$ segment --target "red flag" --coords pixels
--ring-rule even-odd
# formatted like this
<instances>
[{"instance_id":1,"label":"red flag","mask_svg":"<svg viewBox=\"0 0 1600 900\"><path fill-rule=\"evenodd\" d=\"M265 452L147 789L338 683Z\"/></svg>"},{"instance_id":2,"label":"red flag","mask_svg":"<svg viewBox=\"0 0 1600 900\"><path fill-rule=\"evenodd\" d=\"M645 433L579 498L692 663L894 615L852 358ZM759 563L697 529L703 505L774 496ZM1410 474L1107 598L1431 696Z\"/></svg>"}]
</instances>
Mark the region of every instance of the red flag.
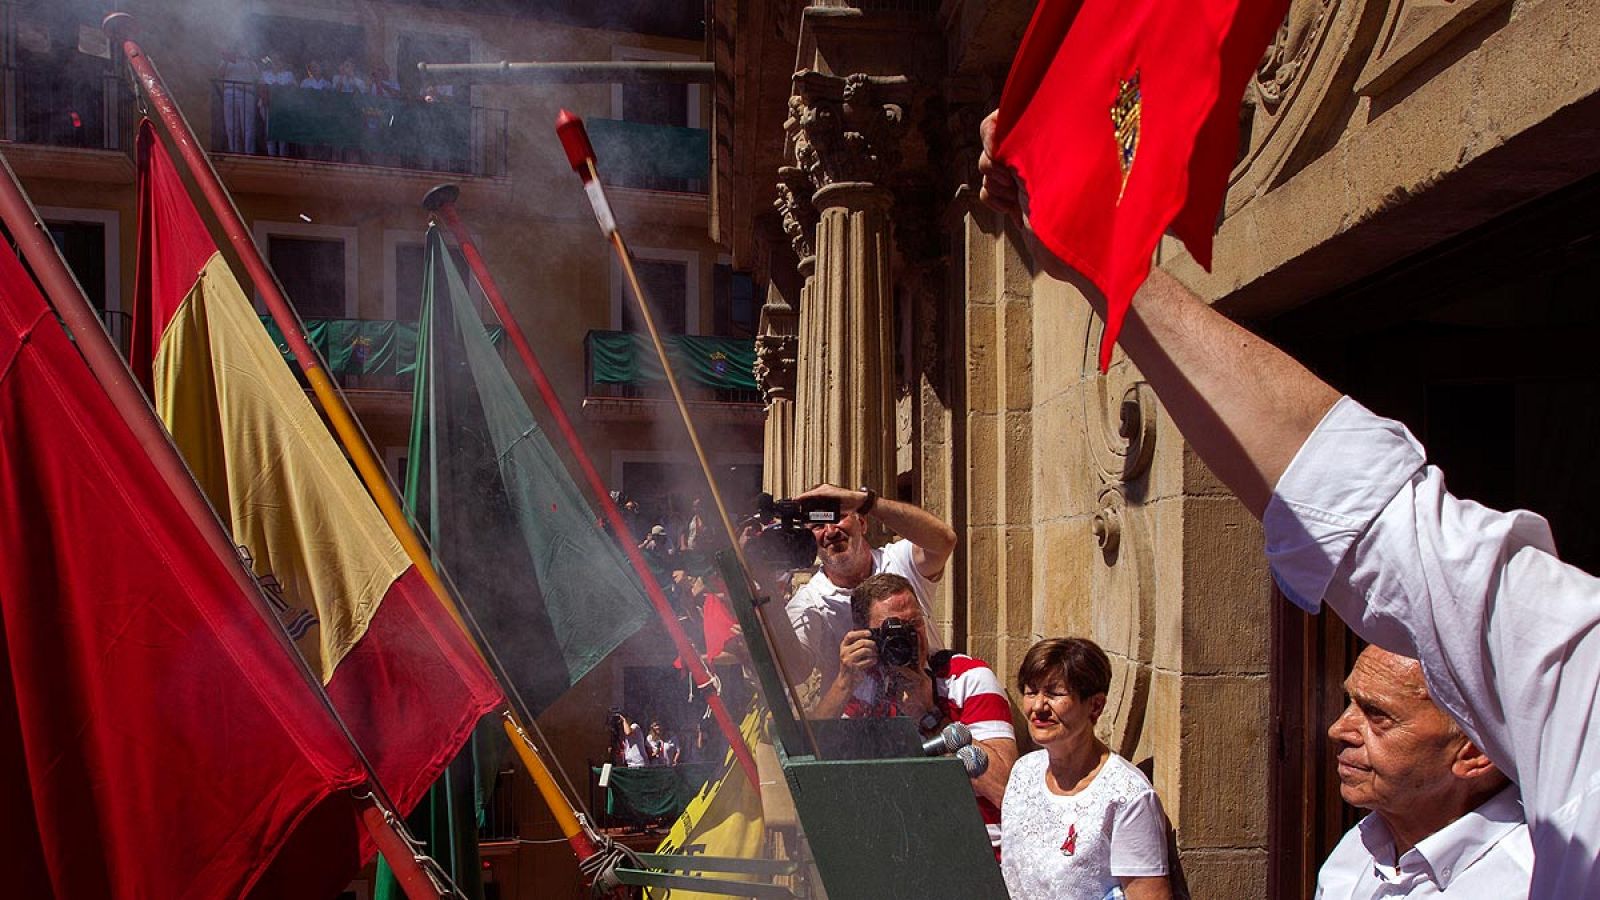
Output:
<instances>
[{"instance_id":1,"label":"red flag","mask_svg":"<svg viewBox=\"0 0 1600 900\"><path fill-rule=\"evenodd\" d=\"M277 600L278 613L402 813L410 810L465 743L479 718L500 704L500 692L480 659L411 562L292 374L215 245L166 150L145 122L139 135L140 231L133 356L158 412L200 484Z\"/></svg>"},{"instance_id":2,"label":"red flag","mask_svg":"<svg viewBox=\"0 0 1600 900\"><path fill-rule=\"evenodd\" d=\"M365 780L353 751L282 644L275 640L149 461L11 251L0 244L0 805L8 821L0 847L0 877L8 896L71 898L186 898L243 896L253 887L280 896L330 895L354 876L360 863L351 787Z\"/></svg>"},{"instance_id":3,"label":"red flag","mask_svg":"<svg viewBox=\"0 0 1600 900\"><path fill-rule=\"evenodd\" d=\"M1018 51L999 106L997 158L1017 171L1027 195L1030 224L1044 246L1090 279L1106 296L1108 308L1099 361L1104 372L1133 294L1146 277L1156 244L1168 226L1201 264L1210 269L1213 231L1237 145L1239 107L1245 83L1286 14L1288 0L1042 0Z\"/></svg>"}]
</instances>

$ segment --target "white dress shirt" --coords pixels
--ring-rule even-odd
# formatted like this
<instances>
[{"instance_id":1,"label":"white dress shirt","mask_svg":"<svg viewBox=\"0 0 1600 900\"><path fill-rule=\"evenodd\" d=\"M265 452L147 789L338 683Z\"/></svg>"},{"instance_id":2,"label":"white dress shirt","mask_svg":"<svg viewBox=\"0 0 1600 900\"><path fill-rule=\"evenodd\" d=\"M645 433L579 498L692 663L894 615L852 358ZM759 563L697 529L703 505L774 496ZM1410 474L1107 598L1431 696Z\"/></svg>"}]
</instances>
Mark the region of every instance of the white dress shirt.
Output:
<instances>
[{"instance_id":1,"label":"white dress shirt","mask_svg":"<svg viewBox=\"0 0 1600 900\"><path fill-rule=\"evenodd\" d=\"M1428 898L1440 896L1518 900L1528 897L1533 860L1533 852L1517 789L1511 784L1472 811L1419 842L1396 860L1394 839L1383 818L1376 812L1365 817L1342 838L1319 872L1316 900L1376 900L1380 898Z\"/></svg>"},{"instance_id":2,"label":"white dress shirt","mask_svg":"<svg viewBox=\"0 0 1600 900\"><path fill-rule=\"evenodd\" d=\"M1531 896L1540 900L1600 897L1600 719L1594 714L1600 689L1600 580L1559 561L1547 521L1529 511L1498 512L1448 494L1441 471L1425 463L1423 448L1402 424L1378 417L1344 397L1326 415L1279 481L1264 517L1267 551L1276 581L1290 599L1313 613L1324 599L1362 638L1397 653L1420 658L1430 693L1496 765L1520 786L1535 855Z\"/></svg>"}]
</instances>

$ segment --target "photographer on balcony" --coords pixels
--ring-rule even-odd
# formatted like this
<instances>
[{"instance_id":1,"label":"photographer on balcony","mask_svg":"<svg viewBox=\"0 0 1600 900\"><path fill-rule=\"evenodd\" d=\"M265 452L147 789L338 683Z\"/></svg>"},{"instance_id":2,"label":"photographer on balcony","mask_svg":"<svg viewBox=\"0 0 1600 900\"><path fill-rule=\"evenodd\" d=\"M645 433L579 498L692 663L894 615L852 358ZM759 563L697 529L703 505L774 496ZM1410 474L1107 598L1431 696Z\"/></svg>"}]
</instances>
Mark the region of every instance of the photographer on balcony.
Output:
<instances>
[{"instance_id":1,"label":"photographer on balcony","mask_svg":"<svg viewBox=\"0 0 1600 900\"><path fill-rule=\"evenodd\" d=\"M848 690L848 686L836 684L841 676L839 647L852 627L851 599L853 591L869 577L886 571L906 579L924 619L933 619L929 594L933 585L942 575L958 538L951 527L926 511L911 504L880 497L868 489L850 490L831 485L819 485L793 499L837 503L840 517L833 523L810 526L817 549L819 569L790 599L785 608L803 658L790 674L801 681L814 669L820 674L819 689L824 697L837 690ZM902 538L875 550L867 540L869 515ZM927 631L930 652L943 648L932 628Z\"/></svg>"},{"instance_id":2,"label":"photographer on balcony","mask_svg":"<svg viewBox=\"0 0 1600 900\"><path fill-rule=\"evenodd\" d=\"M984 661L950 651L930 653L928 624L922 603L914 593L913 582L893 573L873 575L857 586L851 598L852 631L847 632L837 649L840 672L814 710L816 717L874 718L904 716L912 719L926 738L953 722L964 724L989 761L986 769L971 782L992 846L1000 846L1000 808L1012 767L1018 756L1010 705L1001 682Z\"/></svg>"}]
</instances>

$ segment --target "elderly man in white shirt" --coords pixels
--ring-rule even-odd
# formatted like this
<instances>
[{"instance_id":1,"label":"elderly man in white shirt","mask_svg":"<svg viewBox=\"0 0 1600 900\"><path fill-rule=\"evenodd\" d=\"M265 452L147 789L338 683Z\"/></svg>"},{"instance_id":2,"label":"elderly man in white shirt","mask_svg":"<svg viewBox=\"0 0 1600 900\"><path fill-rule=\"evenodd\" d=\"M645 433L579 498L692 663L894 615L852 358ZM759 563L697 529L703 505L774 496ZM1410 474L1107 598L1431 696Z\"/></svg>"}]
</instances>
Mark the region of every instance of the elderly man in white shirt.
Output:
<instances>
[{"instance_id":1,"label":"elderly man in white shirt","mask_svg":"<svg viewBox=\"0 0 1600 900\"><path fill-rule=\"evenodd\" d=\"M1401 424L1377 417L1330 387L1286 355L1220 314L1158 268L1136 292L1119 343L1153 388L1189 444L1250 511L1262 517L1273 575L1291 600L1314 612L1325 599L1362 638L1420 660L1431 696L1520 789L1535 856L1530 896L1542 900L1600 896L1600 720L1594 713L1600 689L1600 581L1558 559L1547 522L1531 512L1497 512L1448 494L1440 470L1427 465L1422 447ZM1020 220L1038 266L1077 287L1102 316L1106 301L1085 278L1038 243L1027 226L1026 199L1014 174L992 158L993 116L981 128L985 200Z\"/></svg>"},{"instance_id":2,"label":"elderly man in white shirt","mask_svg":"<svg viewBox=\"0 0 1600 900\"><path fill-rule=\"evenodd\" d=\"M1527 897L1534 857L1517 789L1429 698L1418 661L1370 645L1361 653L1344 685L1350 703L1327 732L1337 751L1342 799L1372 812L1346 834L1323 865L1318 881L1317 900L1372 900L1391 897L1422 898L1441 896L1516 900Z\"/></svg>"}]
</instances>

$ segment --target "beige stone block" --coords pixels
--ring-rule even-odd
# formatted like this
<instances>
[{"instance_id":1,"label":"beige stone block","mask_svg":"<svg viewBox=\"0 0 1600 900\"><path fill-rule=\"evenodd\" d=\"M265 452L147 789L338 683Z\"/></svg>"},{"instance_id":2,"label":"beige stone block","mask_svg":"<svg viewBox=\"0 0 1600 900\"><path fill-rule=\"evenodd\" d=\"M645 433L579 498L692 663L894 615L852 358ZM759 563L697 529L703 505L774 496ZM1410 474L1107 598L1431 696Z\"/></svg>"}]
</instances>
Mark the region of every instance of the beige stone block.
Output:
<instances>
[{"instance_id":1,"label":"beige stone block","mask_svg":"<svg viewBox=\"0 0 1600 900\"><path fill-rule=\"evenodd\" d=\"M1181 718L1180 713L1182 678L1177 672L1154 667L1151 674L1149 696L1133 760L1152 760L1151 777L1168 817L1176 823L1182 796L1180 789L1182 770Z\"/></svg>"},{"instance_id":2,"label":"beige stone block","mask_svg":"<svg viewBox=\"0 0 1600 900\"><path fill-rule=\"evenodd\" d=\"M1179 814L1175 819L1183 846L1197 848L1266 847L1268 811L1269 721L1269 688L1267 676L1186 676L1182 678L1180 706L1182 762Z\"/></svg>"},{"instance_id":3,"label":"beige stone block","mask_svg":"<svg viewBox=\"0 0 1600 900\"><path fill-rule=\"evenodd\" d=\"M995 244L995 288L997 296L1027 297L1031 296L1034 271L1019 228L1015 223L1007 220Z\"/></svg>"},{"instance_id":4,"label":"beige stone block","mask_svg":"<svg viewBox=\"0 0 1600 900\"><path fill-rule=\"evenodd\" d=\"M999 424L996 416L975 414L968 417L967 469L966 474L967 483L968 521L972 526L991 525L1001 522L999 505L1001 500L1000 483L1002 472L997 462L999 458L997 431Z\"/></svg>"},{"instance_id":5,"label":"beige stone block","mask_svg":"<svg viewBox=\"0 0 1600 900\"><path fill-rule=\"evenodd\" d=\"M996 310L992 307L970 307L967 312L966 380L966 397L968 410L988 412L999 408L1000 398L998 383L999 350L996 332Z\"/></svg>"},{"instance_id":6,"label":"beige stone block","mask_svg":"<svg viewBox=\"0 0 1600 900\"><path fill-rule=\"evenodd\" d=\"M966 596L969 632L973 635L994 635L999 631L998 622L999 609L998 600L1001 562L1000 558L1001 538L1000 528L994 526L970 527L967 538L967 587Z\"/></svg>"},{"instance_id":7,"label":"beige stone block","mask_svg":"<svg viewBox=\"0 0 1600 900\"><path fill-rule=\"evenodd\" d=\"M1001 514L1005 522L1027 522L1032 520L1032 475L1033 439L1032 416L1029 411L1003 413L1004 436L1002 446L998 448L1005 469L1000 485L1003 495Z\"/></svg>"},{"instance_id":8,"label":"beige stone block","mask_svg":"<svg viewBox=\"0 0 1600 900\"><path fill-rule=\"evenodd\" d=\"M1040 637L1090 634L1090 625L1092 572L1097 554L1087 519L1081 518L1045 523L1035 529L1035 568L1040 574L1033 587L1034 631Z\"/></svg>"},{"instance_id":9,"label":"beige stone block","mask_svg":"<svg viewBox=\"0 0 1600 900\"><path fill-rule=\"evenodd\" d=\"M1063 283L1045 277L1035 283L1034 302L1030 305L1033 323L1031 342L1038 359L1032 370L1034 381L1033 392L1036 400L1048 399L1077 386L1084 377L1081 352L1086 341L1084 330L1088 320L1080 313L1084 305L1078 294Z\"/></svg>"},{"instance_id":10,"label":"beige stone block","mask_svg":"<svg viewBox=\"0 0 1600 900\"><path fill-rule=\"evenodd\" d=\"M1266 673L1269 663L1271 580L1266 563L1260 524L1236 499L1230 498L1187 498L1182 504L1183 595L1182 600L1182 670L1187 674L1236 673Z\"/></svg>"},{"instance_id":11,"label":"beige stone block","mask_svg":"<svg viewBox=\"0 0 1600 900\"><path fill-rule=\"evenodd\" d=\"M1265 850L1245 849L1241 850L1180 850L1180 866L1192 900L1237 900L1241 898L1267 898L1268 858Z\"/></svg>"},{"instance_id":12,"label":"beige stone block","mask_svg":"<svg viewBox=\"0 0 1600 900\"><path fill-rule=\"evenodd\" d=\"M1003 349L1003 377L1004 408L1012 410L1021 410L1030 407L1033 395L1033 320L1031 300L1009 300L1001 305L1002 325L1001 342Z\"/></svg>"},{"instance_id":13,"label":"beige stone block","mask_svg":"<svg viewBox=\"0 0 1600 900\"><path fill-rule=\"evenodd\" d=\"M1026 526L1006 527L1004 534L1004 564L1000 577L1004 587L1004 614L1002 629L1007 636L1031 636L1033 621L1033 528Z\"/></svg>"},{"instance_id":14,"label":"beige stone block","mask_svg":"<svg viewBox=\"0 0 1600 900\"><path fill-rule=\"evenodd\" d=\"M1183 653L1184 617L1187 608L1184 575L1184 501L1180 498L1173 498L1146 505L1143 509L1145 520L1150 526L1147 542L1154 556L1151 583L1152 599L1150 604L1152 613L1151 660L1154 665L1172 671L1186 671Z\"/></svg>"},{"instance_id":15,"label":"beige stone block","mask_svg":"<svg viewBox=\"0 0 1600 900\"><path fill-rule=\"evenodd\" d=\"M983 227L970 215L963 218L964 249L965 297L968 307L977 306L994 305L998 296L996 276L996 245L1000 238L984 231Z\"/></svg>"}]
</instances>

